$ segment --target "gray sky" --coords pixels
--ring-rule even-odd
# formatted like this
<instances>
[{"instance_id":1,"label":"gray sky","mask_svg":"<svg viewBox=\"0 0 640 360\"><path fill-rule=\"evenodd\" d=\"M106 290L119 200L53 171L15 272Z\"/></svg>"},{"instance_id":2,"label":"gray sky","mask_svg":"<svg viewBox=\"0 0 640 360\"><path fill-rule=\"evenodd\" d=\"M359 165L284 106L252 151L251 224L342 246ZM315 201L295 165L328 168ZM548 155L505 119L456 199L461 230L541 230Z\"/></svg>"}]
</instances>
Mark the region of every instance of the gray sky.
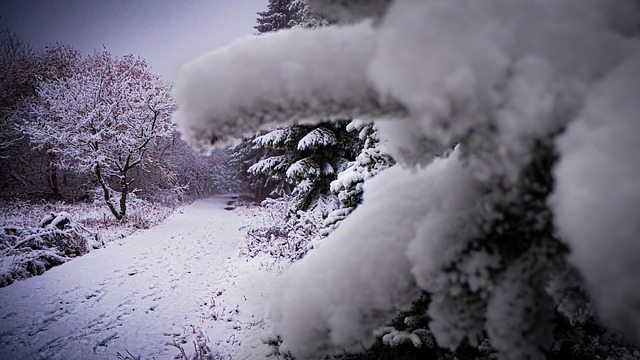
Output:
<instances>
[{"instance_id":1,"label":"gray sky","mask_svg":"<svg viewBox=\"0 0 640 360\"><path fill-rule=\"evenodd\" d=\"M0 0L0 27L9 27L22 38L31 42L32 46L37 47L57 42L73 46L86 55L103 46L117 56L130 53L142 56L147 59L153 71L162 74L165 79L174 81L182 64L205 52L227 44L237 37L255 34L256 12L265 10L268 0L63 0Z\"/></svg>"}]
</instances>

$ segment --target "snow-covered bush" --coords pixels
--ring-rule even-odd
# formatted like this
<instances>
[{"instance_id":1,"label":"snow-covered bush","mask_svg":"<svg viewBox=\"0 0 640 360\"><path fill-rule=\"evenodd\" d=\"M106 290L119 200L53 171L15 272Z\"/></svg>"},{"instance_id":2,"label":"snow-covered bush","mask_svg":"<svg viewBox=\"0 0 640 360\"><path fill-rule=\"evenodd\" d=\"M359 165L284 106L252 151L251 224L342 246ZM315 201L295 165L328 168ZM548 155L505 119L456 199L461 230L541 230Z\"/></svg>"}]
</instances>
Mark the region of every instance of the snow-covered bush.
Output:
<instances>
[{"instance_id":1,"label":"snow-covered bush","mask_svg":"<svg viewBox=\"0 0 640 360\"><path fill-rule=\"evenodd\" d=\"M72 257L83 255L90 250L89 239L92 233L73 220L72 216L66 212L51 213L42 218L37 226L26 227L11 225L0 227L0 260L2 265L0 275L0 286L7 286L15 280L41 274L52 267L64 263Z\"/></svg>"},{"instance_id":2,"label":"snow-covered bush","mask_svg":"<svg viewBox=\"0 0 640 360\"><path fill-rule=\"evenodd\" d=\"M304 257L321 238L320 231L323 217L318 212L296 210L296 200L286 196L278 199L268 199L262 202L260 206L263 212L268 215L267 221L256 221L247 229L246 245L244 252L246 256L254 257L260 254L266 254L275 260L288 263L296 261Z\"/></svg>"},{"instance_id":3,"label":"snow-covered bush","mask_svg":"<svg viewBox=\"0 0 640 360\"><path fill-rule=\"evenodd\" d=\"M630 341L640 345L640 325L637 235L640 231L640 165L634 153L640 128L640 109L634 95L640 92L640 46L635 37L637 10L633 0L529 0L516 3L508 0L428 0L360 1L315 0L316 9L332 13L339 19L375 18L355 25L342 25L310 30L295 29L240 40L223 49L206 54L185 67L175 89L179 110L175 117L184 135L199 146L276 124L344 118L373 118L392 156L400 165L384 171L364 185L364 201L319 247L289 269L272 304L273 331L282 339L281 350L300 358L316 358L373 345L376 330L417 301L424 290L432 295L426 313L430 317L429 330L439 347L454 350L464 343L476 348L488 340L500 359L541 359L560 355L559 339L571 339L570 343L606 342L599 333L576 330L594 321L623 333ZM637 356L623 346L621 352L604 354L616 358Z\"/></svg>"}]
</instances>

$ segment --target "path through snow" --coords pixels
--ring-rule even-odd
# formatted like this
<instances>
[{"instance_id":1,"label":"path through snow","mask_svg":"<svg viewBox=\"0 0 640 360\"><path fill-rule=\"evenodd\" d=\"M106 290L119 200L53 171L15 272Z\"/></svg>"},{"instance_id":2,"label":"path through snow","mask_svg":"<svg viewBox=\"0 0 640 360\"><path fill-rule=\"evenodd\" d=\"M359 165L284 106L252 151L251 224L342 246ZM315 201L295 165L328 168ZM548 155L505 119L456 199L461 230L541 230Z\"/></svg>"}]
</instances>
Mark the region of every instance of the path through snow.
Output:
<instances>
[{"instance_id":1,"label":"path through snow","mask_svg":"<svg viewBox=\"0 0 640 360\"><path fill-rule=\"evenodd\" d=\"M265 329L264 317L275 274L260 268L260 262L237 257L244 237L239 229L244 220L234 211L224 210L231 198L221 196L197 201L178 210L159 226L143 231L50 270L41 276L31 278L0 289L0 359L36 358L69 359L115 359L118 352L125 356L129 352L144 359L170 359L181 353L177 346L182 346L188 355L194 353L194 339L205 340L215 354L236 359L261 359L268 350L259 340Z\"/></svg>"}]
</instances>

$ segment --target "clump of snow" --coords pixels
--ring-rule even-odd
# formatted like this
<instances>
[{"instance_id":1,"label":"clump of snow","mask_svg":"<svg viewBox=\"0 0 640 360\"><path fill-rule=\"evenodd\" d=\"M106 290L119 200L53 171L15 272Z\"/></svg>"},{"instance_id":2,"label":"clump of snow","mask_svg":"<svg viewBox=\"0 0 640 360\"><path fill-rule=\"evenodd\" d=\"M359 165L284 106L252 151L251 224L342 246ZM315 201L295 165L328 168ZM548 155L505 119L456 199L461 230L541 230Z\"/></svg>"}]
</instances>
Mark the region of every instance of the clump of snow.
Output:
<instances>
[{"instance_id":1,"label":"clump of snow","mask_svg":"<svg viewBox=\"0 0 640 360\"><path fill-rule=\"evenodd\" d=\"M395 1L380 26L375 54L369 66L369 74L381 96L394 98L408 108L412 119L382 126L382 136L392 138L388 146L396 159L412 162L434 153L428 148L430 140L449 147L473 132L481 131L485 126L495 128L502 148L494 156L490 165L515 178L519 168L529 160L527 137L548 135L560 130L581 105L581 98L588 84L627 54L628 40L608 28L611 21L629 21L618 17L613 20L614 7L603 1L589 1L588 5L581 1L531 1L515 4L506 1L486 2ZM483 162L476 167L480 170L488 165ZM630 4L620 3L622 9Z\"/></svg>"},{"instance_id":2,"label":"clump of snow","mask_svg":"<svg viewBox=\"0 0 640 360\"><path fill-rule=\"evenodd\" d=\"M636 342L640 342L640 312L637 305L640 300L638 285L640 270L640 245L638 241L640 230L640 158L637 154L638 138L640 131L640 104L636 96L640 91L640 56L634 56L609 73L587 94L585 107L558 142L561 154L561 159L555 171L557 186L552 202L556 216L556 223L564 239L572 250L570 258L586 279L591 295L595 298L599 313L609 325L631 335Z\"/></svg>"},{"instance_id":3,"label":"clump of snow","mask_svg":"<svg viewBox=\"0 0 640 360\"><path fill-rule=\"evenodd\" d=\"M314 29L296 29L240 39L228 46L204 55L183 67L175 88L175 98L181 105L174 117L182 134L192 142L197 141L208 143L212 139L222 139L244 133L252 132L266 124L271 125L283 122L291 118L320 118L321 113L335 114L343 109L347 118L354 102L361 104L363 108L376 107L378 103L364 68L359 65L368 61L374 49L373 28L368 22L357 26ZM259 102L262 109L261 117L255 117L253 112L248 112L244 104ZM287 61L281 61L282 53L273 49L287 48ZM256 58L248 54L260 54ZM268 98L263 97L266 92L270 94Z\"/></svg>"}]
</instances>

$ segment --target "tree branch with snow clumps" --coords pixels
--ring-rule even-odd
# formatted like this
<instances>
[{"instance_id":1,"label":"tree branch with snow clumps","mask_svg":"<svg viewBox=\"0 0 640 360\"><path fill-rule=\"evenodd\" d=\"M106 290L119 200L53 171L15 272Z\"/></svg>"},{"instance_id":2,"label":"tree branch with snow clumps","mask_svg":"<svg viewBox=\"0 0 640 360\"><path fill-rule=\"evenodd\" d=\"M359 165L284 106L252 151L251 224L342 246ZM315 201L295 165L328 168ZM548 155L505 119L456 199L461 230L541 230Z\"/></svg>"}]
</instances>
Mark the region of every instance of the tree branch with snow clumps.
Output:
<instances>
[{"instance_id":1,"label":"tree branch with snow clumps","mask_svg":"<svg viewBox=\"0 0 640 360\"><path fill-rule=\"evenodd\" d=\"M238 40L226 47L204 55L183 67L175 88L175 97L180 106L173 118L183 135L193 143L204 146L213 142L251 133L260 128L272 128L279 124L297 121L319 122L329 118L342 119L365 115L378 116L403 112L402 107L393 102L384 102L374 89L363 64L369 61L374 51L374 30L369 22L355 26L312 29L294 29Z\"/></svg>"},{"instance_id":2,"label":"tree branch with snow clumps","mask_svg":"<svg viewBox=\"0 0 640 360\"><path fill-rule=\"evenodd\" d=\"M571 310L587 308L589 304L554 306L571 289L587 289L602 322L640 344L640 312L637 308L640 254L637 246L640 176L633 134L639 133L640 110L631 94L637 94L640 52L635 35L636 11L634 1L578 0L479 1L395 0L384 10L378 22L313 30L285 30L272 35L241 40L222 50L206 55L185 67L177 87L180 127L187 137L200 142L237 135L276 123L361 115L395 119L374 121L387 148L400 165L414 170L387 170L365 186L364 201L321 246L291 268L284 278L273 305L274 330L282 337L282 350L304 359L359 349L372 343L374 330L411 305L423 290L434 295L427 311L430 330L439 346L454 350L463 342L478 346L486 334L501 359L542 359L553 350L557 317L579 319ZM318 10L324 3L368 16L349 1L318 0ZM556 284L572 269L584 276L547 288L548 280Z\"/></svg>"}]
</instances>

